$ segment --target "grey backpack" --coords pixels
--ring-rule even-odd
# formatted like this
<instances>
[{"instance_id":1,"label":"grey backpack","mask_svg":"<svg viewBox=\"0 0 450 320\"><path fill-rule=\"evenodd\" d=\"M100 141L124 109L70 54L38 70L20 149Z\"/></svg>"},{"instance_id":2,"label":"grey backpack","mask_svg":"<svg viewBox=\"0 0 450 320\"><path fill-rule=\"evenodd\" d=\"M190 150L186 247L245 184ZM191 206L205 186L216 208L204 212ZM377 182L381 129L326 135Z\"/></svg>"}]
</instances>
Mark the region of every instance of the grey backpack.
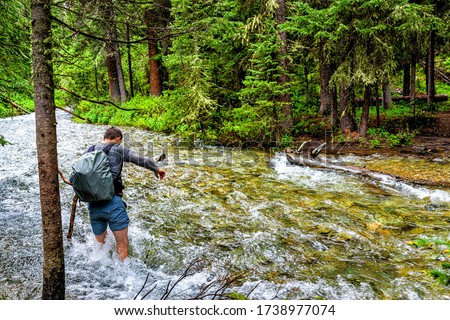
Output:
<instances>
[{"instance_id":1,"label":"grey backpack","mask_svg":"<svg viewBox=\"0 0 450 320\"><path fill-rule=\"evenodd\" d=\"M72 166L72 173L69 179L73 186L75 192L81 201L87 202L106 201L111 200L115 193L114 188L113 180L107 155L114 144L108 144L101 150L94 150L95 146L90 147L87 152L80 157Z\"/></svg>"}]
</instances>

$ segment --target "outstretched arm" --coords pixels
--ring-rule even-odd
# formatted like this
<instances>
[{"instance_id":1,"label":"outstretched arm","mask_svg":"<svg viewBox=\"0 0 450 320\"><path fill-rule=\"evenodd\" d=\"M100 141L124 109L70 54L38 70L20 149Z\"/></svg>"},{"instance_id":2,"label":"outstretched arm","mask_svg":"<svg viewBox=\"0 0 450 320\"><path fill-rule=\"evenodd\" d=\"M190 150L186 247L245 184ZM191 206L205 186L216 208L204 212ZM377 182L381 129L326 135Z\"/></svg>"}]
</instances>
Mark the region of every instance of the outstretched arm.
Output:
<instances>
[{"instance_id":1,"label":"outstretched arm","mask_svg":"<svg viewBox=\"0 0 450 320\"><path fill-rule=\"evenodd\" d=\"M125 147L124 148L124 161L130 162L150 170L153 171L156 177L161 180L165 177L165 173L164 169L158 167L150 158L140 155L137 154L131 150Z\"/></svg>"}]
</instances>

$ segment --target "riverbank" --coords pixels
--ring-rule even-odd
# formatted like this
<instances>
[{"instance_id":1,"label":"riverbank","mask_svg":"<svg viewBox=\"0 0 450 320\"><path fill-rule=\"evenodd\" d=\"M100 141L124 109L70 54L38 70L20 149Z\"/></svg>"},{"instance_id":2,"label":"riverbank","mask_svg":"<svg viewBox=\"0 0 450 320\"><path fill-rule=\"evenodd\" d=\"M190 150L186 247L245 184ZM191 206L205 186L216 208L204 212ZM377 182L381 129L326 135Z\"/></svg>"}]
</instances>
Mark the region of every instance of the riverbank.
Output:
<instances>
[{"instance_id":1,"label":"riverbank","mask_svg":"<svg viewBox=\"0 0 450 320\"><path fill-rule=\"evenodd\" d=\"M330 156L353 156L366 157L370 160L364 165L368 169L398 177L399 179L422 185L441 187L450 187L450 171L448 167L450 163L450 111L435 114L436 118L432 127L424 128L421 133L414 136L409 144L392 147L386 144L372 147L366 143L361 143L359 139L350 137L348 141L340 142L335 142L327 146L321 153ZM400 159L393 165L386 162L377 162L371 163L370 158L374 156L380 156ZM324 139L318 139L307 136L298 137L298 142L313 140L318 145L324 142ZM414 159L422 159L429 165L422 165L418 167L414 167L413 163ZM398 165L398 161L403 161L403 165Z\"/></svg>"},{"instance_id":2,"label":"riverbank","mask_svg":"<svg viewBox=\"0 0 450 320\"><path fill-rule=\"evenodd\" d=\"M449 159L450 154L450 111L447 111L434 114L435 119L433 127L422 128L421 134L417 134L411 141L411 145L406 145L395 147L382 146L375 148L364 147L355 143L346 143L348 144L340 151L346 153L371 154L376 153L390 154L388 155L397 154L412 155L422 157L432 158L437 157Z\"/></svg>"}]
</instances>

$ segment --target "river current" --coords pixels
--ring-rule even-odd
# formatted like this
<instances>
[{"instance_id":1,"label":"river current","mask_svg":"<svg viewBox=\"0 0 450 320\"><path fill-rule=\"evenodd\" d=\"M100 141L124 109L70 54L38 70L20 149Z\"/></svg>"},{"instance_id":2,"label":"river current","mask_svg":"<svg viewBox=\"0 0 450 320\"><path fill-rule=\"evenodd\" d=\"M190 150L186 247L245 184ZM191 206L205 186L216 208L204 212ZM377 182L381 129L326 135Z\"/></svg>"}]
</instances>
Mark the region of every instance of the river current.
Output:
<instances>
[{"instance_id":1,"label":"river current","mask_svg":"<svg viewBox=\"0 0 450 320\"><path fill-rule=\"evenodd\" d=\"M396 181L387 177L381 181L373 181L343 173L288 165L285 156L281 154L245 149L203 145L199 142L188 143L176 137L157 134L133 128L122 128L125 133L124 143L133 150L156 158L164 152L168 157L164 165L168 175L164 181L157 181L151 172L133 165L125 165L123 173L126 188L124 197L130 217L130 258L122 264L115 253L112 234L108 234L106 245L96 244L90 228L86 205L79 202L71 243L65 239L69 223L73 190L60 180L66 270L66 299L162 299L189 299L203 293L210 299L216 294L236 293L257 299L450 299L450 289L436 283L426 270L439 268L441 262L450 262L449 253L437 246L423 249L410 244L420 238L450 240L450 190L426 187ZM0 148L0 299L40 299L42 283L42 239L36 154L34 114L0 120L0 133L11 143ZM59 168L68 176L73 162L92 144L100 142L106 126L73 123L68 114L57 112ZM360 157L351 156L340 160L359 165L393 160L382 156ZM450 170L449 159L438 159L432 163L442 172ZM175 283L193 261L198 261L184 280ZM416 167L432 165L428 160L414 161ZM394 159L398 166L409 165L407 160ZM224 279L234 277L235 281L224 288Z\"/></svg>"}]
</instances>

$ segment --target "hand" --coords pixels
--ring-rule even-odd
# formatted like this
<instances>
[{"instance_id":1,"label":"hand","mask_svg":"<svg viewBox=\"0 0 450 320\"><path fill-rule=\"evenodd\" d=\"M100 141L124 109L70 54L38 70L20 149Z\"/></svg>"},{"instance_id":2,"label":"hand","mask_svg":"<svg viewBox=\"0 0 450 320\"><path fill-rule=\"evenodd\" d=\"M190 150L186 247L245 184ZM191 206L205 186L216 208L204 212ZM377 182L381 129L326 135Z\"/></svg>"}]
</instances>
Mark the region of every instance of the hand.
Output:
<instances>
[{"instance_id":1,"label":"hand","mask_svg":"<svg viewBox=\"0 0 450 320\"><path fill-rule=\"evenodd\" d=\"M158 170L154 173L156 177L160 180L161 180L165 177L166 173L164 169L160 168L158 168Z\"/></svg>"}]
</instances>

